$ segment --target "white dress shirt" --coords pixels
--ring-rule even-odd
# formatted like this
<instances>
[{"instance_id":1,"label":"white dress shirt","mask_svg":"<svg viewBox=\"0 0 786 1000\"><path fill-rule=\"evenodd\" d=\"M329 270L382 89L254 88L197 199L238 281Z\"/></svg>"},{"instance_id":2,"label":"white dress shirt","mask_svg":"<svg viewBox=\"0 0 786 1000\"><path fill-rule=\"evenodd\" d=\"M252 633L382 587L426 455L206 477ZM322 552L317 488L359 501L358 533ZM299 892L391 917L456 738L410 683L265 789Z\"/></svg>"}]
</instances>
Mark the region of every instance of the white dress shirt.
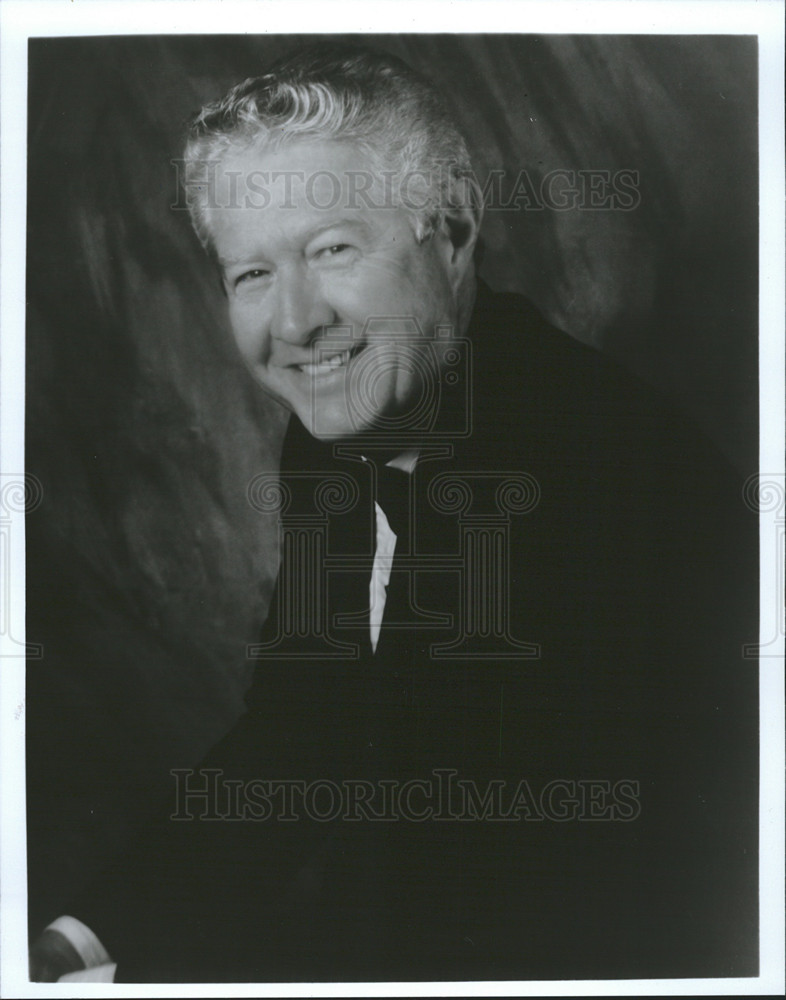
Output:
<instances>
[{"instance_id":1,"label":"white dress shirt","mask_svg":"<svg viewBox=\"0 0 786 1000\"><path fill-rule=\"evenodd\" d=\"M369 586L370 602L370 638L372 649L376 653L387 596L387 592L397 540L397 536L393 531L384 512L375 500L376 530L375 554Z\"/></svg>"},{"instance_id":2,"label":"white dress shirt","mask_svg":"<svg viewBox=\"0 0 786 1000\"><path fill-rule=\"evenodd\" d=\"M376 653L387 596L387 592L397 540L386 515L379 503L375 501L376 531L375 554L369 586L370 604L370 638L372 649ZM413 473L419 454L417 448L403 452L386 464L410 475Z\"/></svg>"}]
</instances>

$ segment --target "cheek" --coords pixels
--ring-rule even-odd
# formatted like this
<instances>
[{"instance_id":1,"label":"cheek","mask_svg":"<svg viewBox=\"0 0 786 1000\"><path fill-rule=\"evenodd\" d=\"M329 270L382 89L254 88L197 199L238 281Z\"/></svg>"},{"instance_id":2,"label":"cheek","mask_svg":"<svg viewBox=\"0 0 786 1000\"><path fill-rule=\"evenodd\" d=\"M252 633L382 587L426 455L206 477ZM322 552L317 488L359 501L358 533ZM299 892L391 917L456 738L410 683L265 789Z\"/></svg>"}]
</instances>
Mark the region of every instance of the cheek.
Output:
<instances>
[{"instance_id":1,"label":"cheek","mask_svg":"<svg viewBox=\"0 0 786 1000\"><path fill-rule=\"evenodd\" d=\"M394 311L397 307L400 315L405 309L407 314L417 318L423 327L424 331L429 330L433 335L433 324L448 319L452 311L451 306L452 297L447 275L432 251L409 255L404 260L397 262L389 277L395 277L395 285L392 296Z\"/></svg>"},{"instance_id":2,"label":"cheek","mask_svg":"<svg viewBox=\"0 0 786 1000\"><path fill-rule=\"evenodd\" d=\"M403 309L409 313L413 304L422 299L422 276L412 261L398 259L394 257L378 257L365 260L345 276L331 278L322 289L338 311L354 318L364 320L371 316L401 315Z\"/></svg>"},{"instance_id":3,"label":"cheek","mask_svg":"<svg viewBox=\"0 0 786 1000\"><path fill-rule=\"evenodd\" d=\"M323 293L340 323L345 322L361 328L370 317L387 313L395 299L395 290L391 287L392 283L373 268L364 267L362 273L358 271L349 276L329 281L323 289Z\"/></svg>"},{"instance_id":4,"label":"cheek","mask_svg":"<svg viewBox=\"0 0 786 1000\"><path fill-rule=\"evenodd\" d=\"M261 310L254 310L246 306L238 307L230 307L229 314L230 329L241 355L250 363L258 364L266 361L269 354L269 325L265 320Z\"/></svg>"}]
</instances>

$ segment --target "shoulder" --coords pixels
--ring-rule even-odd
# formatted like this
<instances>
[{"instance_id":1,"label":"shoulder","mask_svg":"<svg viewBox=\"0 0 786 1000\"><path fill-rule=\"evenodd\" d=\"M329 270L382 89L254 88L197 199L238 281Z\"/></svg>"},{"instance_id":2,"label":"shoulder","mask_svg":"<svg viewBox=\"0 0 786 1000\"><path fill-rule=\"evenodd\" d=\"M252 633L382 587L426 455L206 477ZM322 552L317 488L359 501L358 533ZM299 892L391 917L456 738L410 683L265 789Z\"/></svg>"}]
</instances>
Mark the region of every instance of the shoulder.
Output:
<instances>
[{"instance_id":1,"label":"shoulder","mask_svg":"<svg viewBox=\"0 0 786 1000\"><path fill-rule=\"evenodd\" d=\"M585 474L592 479L626 469L658 475L664 483L675 475L687 481L710 478L736 484L738 479L727 461L692 422L679 412L669 399L596 348L586 345L549 323L530 300L515 294L490 292L485 286L479 295L470 330L472 370L475 453L491 448L494 460L528 460L544 468L570 467L572 476Z\"/></svg>"},{"instance_id":2,"label":"shoulder","mask_svg":"<svg viewBox=\"0 0 786 1000\"><path fill-rule=\"evenodd\" d=\"M624 418L631 419L646 415L652 420L667 420L668 408L654 392L597 349L581 342L549 323L529 299L510 293L491 293L486 290L479 297L471 328L475 406L479 416L503 409L535 423L539 430L548 422L554 433L563 428L574 434L591 429L595 431Z\"/></svg>"},{"instance_id":3,"label":"shoulder","mask_svg":"<svg viewBox=\"0 0 786 1000\"><path fill-rule=\"evenodd\" d=\"M564 550L565 562L594 565L593 578L616 602L640 600L644 586L661 595L671 593L671 603L693 607L692 588L708 596L702 607L711 607L710 597L738 609L742 606L740 579L756 584L756 522L743 501L742 476L668 399L595 349L580 343L547 322L531 302L516 295L483 295L472 329L475 398L473 435L465 451L463 466L525 472L538 482L539 505L522 526L530 539L537 533L542 540L544 560L551 561L555 548Z\"/></svg>"}]
</instances>

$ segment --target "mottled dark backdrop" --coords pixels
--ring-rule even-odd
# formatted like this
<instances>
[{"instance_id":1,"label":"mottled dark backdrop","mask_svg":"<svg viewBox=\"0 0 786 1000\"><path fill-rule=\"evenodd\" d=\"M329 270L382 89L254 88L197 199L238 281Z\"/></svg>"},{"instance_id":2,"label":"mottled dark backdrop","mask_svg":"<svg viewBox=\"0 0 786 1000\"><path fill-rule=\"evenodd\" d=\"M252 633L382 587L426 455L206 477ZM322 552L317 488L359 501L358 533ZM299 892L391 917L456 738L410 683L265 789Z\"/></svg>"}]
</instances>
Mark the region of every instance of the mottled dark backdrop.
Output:
<instances>
[{"instance_id":1,"label":"mottled dark backdrop","mask_svg":"<svg viewBox=\"0 0 786 1000\"><path fill-rule=\"evenodd\" d=\"M182 123L190 113L294 44L291 36L35 40L30 44L27 429L28 468L44 486L44 502L28 519L28 639L44 644L44 657L29 665L30 922L36 931L121 844L166 787L169 767L193 764L238 715L251 670L243 652L262 621L275 569L273 526L247 504L246 485L256 473L275 467L283 417L253 388L228 338L220 289L182 211L171 211L177 178L169 161L181 154ZM746 475L756 470L757 244L756 40L727 37L385 36L370 40L408 59L440 84L471 140L480 179L500 169L508 191L522 168L536 188L549 170L638 170L641 202L634 211L488 211L482 272L492 287L524 291L562 328L605 349L670 394Z\"/></svg>"}]
</instances>

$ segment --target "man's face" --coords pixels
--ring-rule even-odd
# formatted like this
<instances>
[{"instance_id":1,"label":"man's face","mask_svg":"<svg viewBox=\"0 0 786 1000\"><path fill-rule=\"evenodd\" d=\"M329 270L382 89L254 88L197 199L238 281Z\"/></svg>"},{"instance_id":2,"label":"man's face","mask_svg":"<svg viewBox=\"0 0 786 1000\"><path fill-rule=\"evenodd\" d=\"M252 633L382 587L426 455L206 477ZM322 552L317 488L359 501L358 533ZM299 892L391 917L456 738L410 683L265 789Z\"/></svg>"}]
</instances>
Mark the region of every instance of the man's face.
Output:
<instances>
[{"instance_id":1,"label":"man's face","mask_svg":"<svg viewBox=\"0 0 786 1000\"><path fill-rule=\"evenodd\" d=\"M231 327L241 352L254 377L266 391L294 413L315 436L331 441L402 421L421 410L450 338L458 335L458 291L470 258L454 250L446 224L422 244L416 240L412 217L405 209L384 204L382 188L362 192L375 167L364 152L349 142L298 139L272 149L240 151L224 160L217 189L227 192L230 180L238 193L234 203L210 211L209 220L227 292Z\"/></svg>"}]
</instances>

